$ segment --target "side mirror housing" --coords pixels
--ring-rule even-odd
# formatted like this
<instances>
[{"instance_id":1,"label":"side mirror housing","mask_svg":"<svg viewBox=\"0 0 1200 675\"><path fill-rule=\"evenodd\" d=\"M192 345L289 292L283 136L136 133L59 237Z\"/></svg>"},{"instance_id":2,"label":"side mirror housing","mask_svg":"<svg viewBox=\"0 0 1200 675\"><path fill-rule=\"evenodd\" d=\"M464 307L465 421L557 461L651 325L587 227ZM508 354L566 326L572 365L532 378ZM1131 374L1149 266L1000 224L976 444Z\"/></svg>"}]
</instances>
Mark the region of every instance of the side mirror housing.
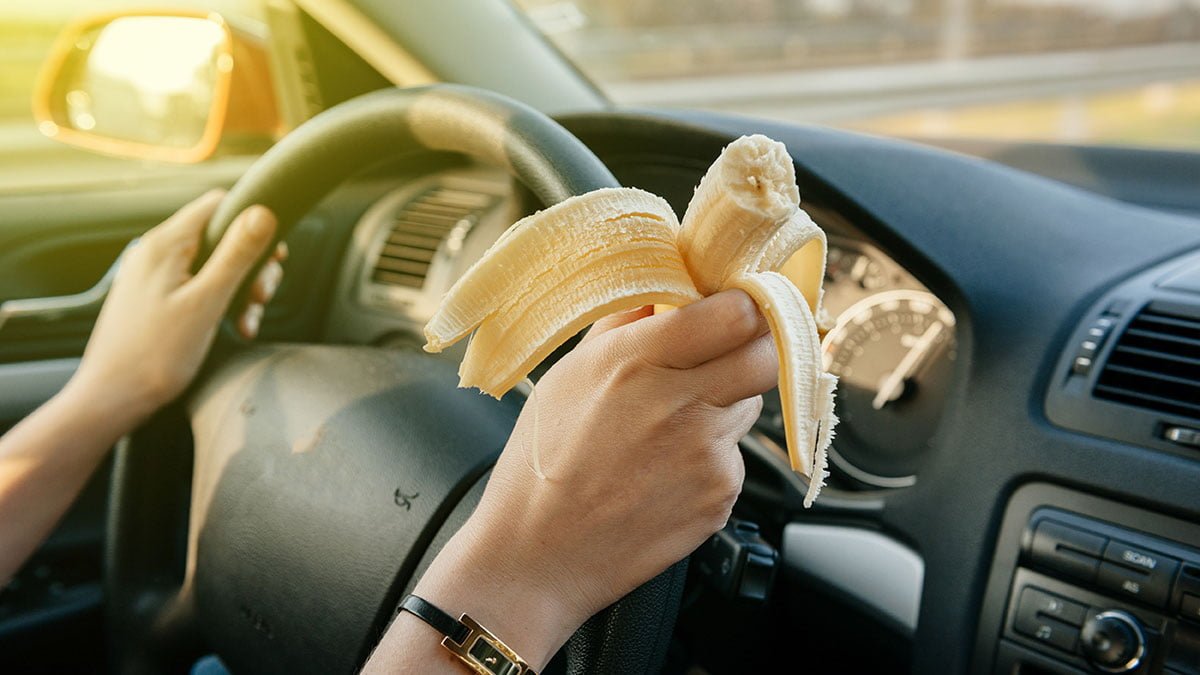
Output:
<instances>
[{"instance_id":1,"label":"side mirror housing","mask_svg":"<svg viewBox=\"0 0 1200 675\"><path fill-rule=\"evenodd\" d=\"M41 72L34 92L34 116L42 133L56 140L100 153L129 158L182 163L198 163L212 156L223 142L266 146L282 132L265 52L259 45L235 32L220 15L171 11L90 17L71 24L60 36Z\"/></svg>"}]
</instances>

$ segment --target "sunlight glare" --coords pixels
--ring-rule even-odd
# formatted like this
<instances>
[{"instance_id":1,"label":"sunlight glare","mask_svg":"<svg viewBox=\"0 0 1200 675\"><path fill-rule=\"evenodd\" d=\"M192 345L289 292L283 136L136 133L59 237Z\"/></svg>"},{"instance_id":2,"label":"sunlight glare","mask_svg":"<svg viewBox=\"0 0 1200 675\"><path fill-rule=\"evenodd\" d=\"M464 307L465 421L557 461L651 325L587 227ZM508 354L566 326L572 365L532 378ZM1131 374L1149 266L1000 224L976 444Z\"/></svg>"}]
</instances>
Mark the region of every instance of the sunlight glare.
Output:
<instances>
[{"instance_id":1,"label":"sunlight glare","mask_svg":"<svg viewBox=\"0 0 1200 675\"><path fill-rule=\"evenodd\" d=\"M89 66L99 73L126 80L144 92L165 95L187 92L203 77L202 71L213 63L215 51L225 39L224 29L212 21L181 17L126 17L115 20L101 32L89 56Z\"/></svg>"}]
</instances>

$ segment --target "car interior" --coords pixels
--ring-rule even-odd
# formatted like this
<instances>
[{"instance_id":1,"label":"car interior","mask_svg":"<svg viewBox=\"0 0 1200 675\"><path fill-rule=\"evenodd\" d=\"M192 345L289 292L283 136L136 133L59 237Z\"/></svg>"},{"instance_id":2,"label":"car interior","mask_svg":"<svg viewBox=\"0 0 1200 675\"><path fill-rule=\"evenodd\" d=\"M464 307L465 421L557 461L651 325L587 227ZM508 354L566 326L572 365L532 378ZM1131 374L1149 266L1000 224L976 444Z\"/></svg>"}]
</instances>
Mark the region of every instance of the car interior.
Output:
<instances>
[{"instance_id":1,"label":"car interior","mask_svg":"<svg viewBox=\"0 0 1200 675\"><path fill-rule=\"evenodd\" d=\"M473 509L529 391L520 387L498 401L456 387L461 346L438 355L422 353L422 329L446 291L518 219L578 193L618 185L650 190L682 214L699 179L725 145L745 134L764 134L785 144L794 161L803 207L829 236L824 302L835 324L823 341L824 366L839 379L829 483L811 509L802 507L807 484L790 469L778 395L767 395L760 420L741 443L747 476L730 522L694 554L582 626L545 671L553 673L1200 673L1200 151L1179 147L967 138L911 138L713 109L614 103L527 11L504 0L268 0L247 18L238 2L197 1L159 10L117 2L113 14L52 22L59 41L30 96L40 138L0 159L0 432L49 399L74 373L120 254L127 244L207 188L231 189L204 237L209 251L242 207L261 202L277 212L290 252L283 283L253 344L223 333L199 380L177 401L121 442L46 544L0 593L0 673L176 673L215 653L232 673L356 673L424 569ZM117 20L182 19L218 28L204 103L179 140L149 125L104 127L97 92L93 123L84 125L74 96L98 84L79 74ZM537 368L533 381L576 343L576 336ZM903 387L882 394L880 382L903 370Z\"/></svg>"}]
</instances>

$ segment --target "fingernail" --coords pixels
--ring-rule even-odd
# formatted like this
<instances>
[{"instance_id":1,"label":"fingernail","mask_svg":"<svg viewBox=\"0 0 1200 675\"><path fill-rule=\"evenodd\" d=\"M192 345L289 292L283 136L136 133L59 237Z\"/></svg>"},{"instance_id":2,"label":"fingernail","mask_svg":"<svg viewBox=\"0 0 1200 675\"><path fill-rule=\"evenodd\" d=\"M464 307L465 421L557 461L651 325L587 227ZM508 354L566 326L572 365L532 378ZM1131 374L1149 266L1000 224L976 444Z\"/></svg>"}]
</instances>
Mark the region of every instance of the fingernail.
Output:
<instances>
[{"instance_id":1,"label":"fingernail","mask_svg":"<svg viewBox=\"0 0 1200 675\"><path fill-rule=\"evenodd\" d=\"M273 297L279 286L282 280L283 270L279 263L272 261L267 265L263 283L263 290L268 298Z\"/></svg>"},{"instance_id":2,"label":"fingernail","mask_svg":"<svg viewBox=\"0 0 1200 675\"><path fill-rule=\"evenodd\" d=\"M246 218L245 225L247 232L256 238L264 238L270 235L274 228L273 218L271 212L264 207L255 205L249 208L242 216Z\"/></svg>"},{"instance_id":3,"label":"fingernail","mask_svg":"<svg viewBox=\"0 0 1200 675\"><path fill-rule=\"evenodd\" d=\"M263 304L253 303L248 305L243 315L243 328L246 336L252 338L258 334L264 310Z\"/></svg>"},{"instance_id":4,"label":"fingernail","mask_svg":"<svg viewBox=\"0 0 1200 675\"><path fill-rule=\"evenodd\" d=\"M276 251L276 256L279 261L286 261L291 253L287 243L284 241L280 241L277 246Z\"/></svg>"},{"instance_id":5,"label":"fingernail","mask_svg":"<svg viewBox=\"0 0 1200 675\"><path fill-rule=\"evenodd\" d=\"M205 192L199 199L199 201L205 201L223 198L226 192L223 188L214 188Z\"/></svg>"}]
</instances>

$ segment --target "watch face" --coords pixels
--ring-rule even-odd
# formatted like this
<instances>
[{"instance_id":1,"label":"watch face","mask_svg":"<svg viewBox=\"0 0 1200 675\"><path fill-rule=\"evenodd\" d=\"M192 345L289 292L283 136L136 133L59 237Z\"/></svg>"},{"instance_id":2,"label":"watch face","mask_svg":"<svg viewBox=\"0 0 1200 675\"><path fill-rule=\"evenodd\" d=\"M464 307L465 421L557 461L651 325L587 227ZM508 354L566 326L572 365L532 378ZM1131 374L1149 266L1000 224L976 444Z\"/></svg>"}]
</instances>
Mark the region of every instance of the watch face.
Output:
<instances>
[{"instance_id":1,"label":"watch face","mask_svg":"<svg viewBox=\"0 0 1200 675\"><path fill-rule=\"evenodd\" d=\"M521 667L508 658L484 637L479 636L469 650L470 656L491 675L519 675Z\"/></svg>"}]
</instances>

